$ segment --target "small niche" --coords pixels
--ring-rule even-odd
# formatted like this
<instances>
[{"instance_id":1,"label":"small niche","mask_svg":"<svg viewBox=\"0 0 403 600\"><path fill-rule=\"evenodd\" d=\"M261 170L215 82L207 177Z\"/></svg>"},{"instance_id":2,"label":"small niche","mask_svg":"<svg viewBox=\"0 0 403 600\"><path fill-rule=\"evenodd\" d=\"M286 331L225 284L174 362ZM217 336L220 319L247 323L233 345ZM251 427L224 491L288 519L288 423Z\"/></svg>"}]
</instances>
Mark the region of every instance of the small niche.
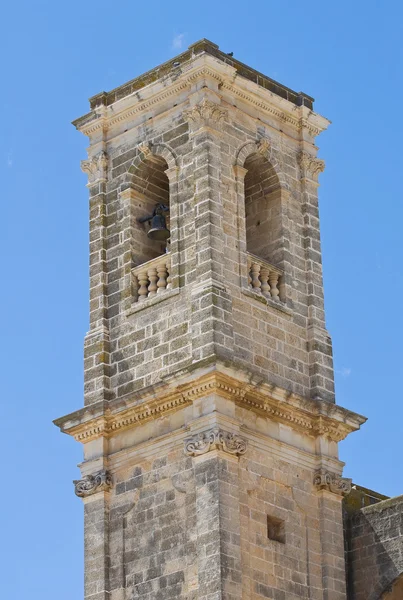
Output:
<instances>
[{"instance_id":1,"label":"small niche","mask_svg":"<svg viewBox=\"0 0 403 600\"><path fill-rule=\"evenodd\" d=\"M285 544L285 523L283 520L267 515L267 534L268 538L272 540L280 543Z\"/></svg>"}]
</instances>

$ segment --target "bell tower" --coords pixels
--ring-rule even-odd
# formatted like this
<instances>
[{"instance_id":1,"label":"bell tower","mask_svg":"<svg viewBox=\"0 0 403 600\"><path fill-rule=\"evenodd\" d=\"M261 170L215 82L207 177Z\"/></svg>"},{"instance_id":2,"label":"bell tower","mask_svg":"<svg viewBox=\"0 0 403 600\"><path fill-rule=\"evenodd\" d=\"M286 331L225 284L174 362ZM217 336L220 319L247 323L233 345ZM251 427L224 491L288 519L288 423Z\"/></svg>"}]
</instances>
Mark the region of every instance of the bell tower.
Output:
<instances>
[{"instance_id":1,"label":"bell tower","mask_svg":"<svg viewBox=\"0 0 403 600\"><path fill-rule=\"evenodd\" d=\"M342 464L338 458L338 443L366 420L335 404L331 340L325 327L317 189L324 162L316 157L315 139L330 123L313 110L313 98L284 86L220 51L214 43L202 39L176 58L111 91L90 98L90 112L73 123L89 140L88 159L81 162L88 176L90 231L90 325L84 348L85 379L84 407L56 421L61 430L83 443L82 479L75 481L75 493L83 499L85 520L85 600L185 599L190 600L298 600L346 600L341 500L351 483L342 477Z\"/></svg>"}]
</instances>

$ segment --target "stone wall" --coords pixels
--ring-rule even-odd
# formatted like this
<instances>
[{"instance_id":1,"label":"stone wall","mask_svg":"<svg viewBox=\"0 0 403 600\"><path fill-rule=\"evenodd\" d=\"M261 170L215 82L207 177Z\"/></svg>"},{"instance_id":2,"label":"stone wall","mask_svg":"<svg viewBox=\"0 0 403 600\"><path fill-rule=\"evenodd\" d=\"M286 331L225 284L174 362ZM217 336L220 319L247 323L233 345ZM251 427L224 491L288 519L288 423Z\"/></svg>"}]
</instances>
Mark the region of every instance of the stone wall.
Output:
<instances>
[{"instance_id":1,"label":"stone wall","mask_svg":"<svg viewBox=\"0 0 403 600\"><path fill-rule=\"evenodd\" d=\"M235 435L235 442L229 438L228 447L220 440L219 435L229 435L226 430L217 426L185 439L183 433L159 442L160 450L149 452L142 443L132 459L115 456L112 460L114 484L103 505L98 495L86 499L86 542L90 550L86 554L86 597L96 597L97 590L102 590L106 578L111 600L142 598L146 600L180 598L204 600L211 598L231 600L266 598L279 600L322 599L325 589L332 600L345 600L345 585L341 515L341 496L318 490L314 483L314 471L297 463L303 459L295 454L296 462L280 458L279 450L271 455L256 443L257 439ZM103 542L106 546L109 567L106 577L102 560L94 563L94 552ZM103 522L108 522L109 532L99 528Z\"/></svg>"},{"instance_id":2,"label":"stone wall","mask_svg":"<svg viewBox=\"0 0 403 600\"><path fill-rule=\"evenodd\" d=\"M287 139L279 130L280 125L274 117L269 125L256 127L256 121L241 104L234 109L225 93L199 92L192 95L193 108L172 98L173 109L154 115L146 128L130 122L125 134L111 131L102 156L102 176L90 183L90 330L86 340L85 363L85 395L87 405L106 398L121 397L154 383L191 364L215 357L235 361L279 387L304 396L334 400L331 342L325 329L317 197L317 176L322 163L301 153L299 136L289 127ZM146 238L146 225L139 225L138 219L149 213L155 200L170 204L170 292L138 304L138 282L133 279L130 269L164 252ZM255 238L259 254L282 272L280 298L262 295L260 288L251 292L247 262L247 227L249 237ZM253 173L247 176L247 197L261 195L261 206L255 205L246 220L244 187L245 165ZM252 217L256 233L250 230ZM257 166L261 168L261 186ZM261 225L256 226L261 211Z\"/></svg>"},{"instance_id":3,"label":"stone wall","mask_svg":"<svg viewBox=\"0 0 403 600\"><path fill-rule=\"evenodd\" d=\"M347 556L349 595L350 600L375 600L400 598L398 590L401 589L401 578L403 574L403 495L394 498L388 499L354 512L348 517L347 526L347 533L348 551Z\"/></svg>"}]
</instances>

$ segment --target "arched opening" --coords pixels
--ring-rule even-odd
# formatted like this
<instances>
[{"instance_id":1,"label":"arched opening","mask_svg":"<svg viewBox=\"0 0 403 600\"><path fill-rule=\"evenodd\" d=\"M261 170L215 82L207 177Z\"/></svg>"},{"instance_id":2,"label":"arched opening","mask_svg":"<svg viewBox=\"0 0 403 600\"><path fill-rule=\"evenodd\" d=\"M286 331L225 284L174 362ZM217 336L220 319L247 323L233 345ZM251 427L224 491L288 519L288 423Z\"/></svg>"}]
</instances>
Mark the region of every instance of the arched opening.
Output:
<instances>
[{"instance_id":1,"label":"arched opening","mask_svg":"<svg viewBox=\"0 0 403 600\"><path fill-rule=\"evenodd\" d=\"M281 265L283 249L282 238L281 199L280 181L271 163L260 152L255 152L246 159L244 167L247 171L244 182L246 227L246 248L248 252L274 265Z\"/></svg>"},{"instance_id":2,"label":"arched opening","mask_svg":"<svg viewBox=\"0 0 403 600\"><path fill-rule=\"evenodd\" d=\"M380 600L402 600L403 596L403 573L393 581L387 588L383 593L380 598Z\"/></svg>"},{"instance_id":3,"label":"arched opening","mask_svg":"<svg viewBox=\"0 0 403 600\"><path fill-rule=\"evenodd\" d=\"M133 253L132 258L133 266L138 266L168 252L170 239L169 238L170 221L169 214L169 181L165 172L168 168L166 161L158 156L151 155L130 170L132 177L131 182L132 186L138 193L135 197L132 213L134 236L132 247ZM153 219L157 215L161 218Z\"/></svg>"}]
</instances>

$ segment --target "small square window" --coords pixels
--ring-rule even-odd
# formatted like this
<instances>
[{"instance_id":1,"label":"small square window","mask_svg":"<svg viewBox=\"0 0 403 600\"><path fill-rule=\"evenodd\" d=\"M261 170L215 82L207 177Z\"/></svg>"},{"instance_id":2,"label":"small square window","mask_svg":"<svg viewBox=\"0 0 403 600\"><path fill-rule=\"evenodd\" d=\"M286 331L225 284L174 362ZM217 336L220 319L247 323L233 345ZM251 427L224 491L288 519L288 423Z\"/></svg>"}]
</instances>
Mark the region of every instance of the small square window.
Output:
<instances>
[{"instance_id":1,"label":"small square window","mask_svg":"<svg viewBox=\"0 0 403 600\"><path fill-rule=\"evenodd\" d=\"M274 541L285 544L285 523L283 520L267 515L267 534L268 538Z\"/></svg>"}]
</instances>

